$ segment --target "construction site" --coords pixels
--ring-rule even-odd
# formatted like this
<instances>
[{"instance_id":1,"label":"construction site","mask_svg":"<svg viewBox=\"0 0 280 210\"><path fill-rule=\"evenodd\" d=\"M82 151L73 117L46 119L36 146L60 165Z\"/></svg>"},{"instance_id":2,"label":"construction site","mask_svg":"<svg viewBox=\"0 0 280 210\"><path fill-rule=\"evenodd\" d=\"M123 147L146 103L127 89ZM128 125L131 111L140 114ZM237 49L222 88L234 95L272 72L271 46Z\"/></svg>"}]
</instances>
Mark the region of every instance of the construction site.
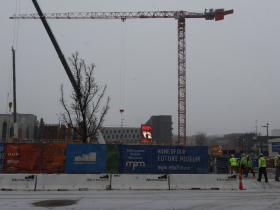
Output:
<instances>
[{"instance_id":1,"label":"construction site","mask_svg":"<svg viewBox=\"0 0 280 210\"><path fill-rule=\"evenodd\" d=\"M279 199L275 195L279 186L280 135L274 109L267 111L265 117L260 110L264 107L253 107L249 101L253 99L253 83L247 81L245 72L241 79L240 72L256 68L255 62L263 62L257 66L263 66L275 57L253 56L242 55L245 44L236 47L243 38L249 43L238 24L249 28L248 24L242 25L245 11L235 4L223 4L218 0L212 6L199 12L186 10L184 1L171 4L167 1L152 0L149 5L137 0L121 9L124 3L108 5L97 3L96 11L89 11L93 8L88 0L77 2L57 2L55 8L44 1L31 0L27 3L15 0L15 12L8 16L0 16L14 24L9 40L11 40L9 68L1 96L5 102L6 114L0 114L0 208L11 209L49 208L74 209L231 209L241 208L250 209L279 208ZM263 123L267 122L263 126L266 136L259 130L258 121ZM210 4L205 2L192 5L190 9ZM248 125L250 120L256 123L253 132ZM75 12L66 10L72 8L88 10ZM11 12L11 2L5 15ZM260 49L266 49L264 44L260 44ZM260 83L260 78L255 77L255 82ZM144 11L146 7L154 10ZM270 84L275 85L272 78ZM269 128L274 130L269 134ZM259 91L260 97L264 94Z\"/></svg>"}]
</instances>

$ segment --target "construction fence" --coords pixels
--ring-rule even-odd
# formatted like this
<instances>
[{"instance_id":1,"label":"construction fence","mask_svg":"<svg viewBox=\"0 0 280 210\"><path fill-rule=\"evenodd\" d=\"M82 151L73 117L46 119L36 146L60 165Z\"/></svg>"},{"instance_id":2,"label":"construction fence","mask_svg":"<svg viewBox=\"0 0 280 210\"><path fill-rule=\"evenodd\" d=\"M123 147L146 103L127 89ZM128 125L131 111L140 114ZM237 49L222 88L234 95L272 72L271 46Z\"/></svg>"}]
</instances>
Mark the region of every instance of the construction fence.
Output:
<instances>
[{"instance_id":1,"label":"construction fence","mask_svg":"<svg viewBox=\"0 0 280 210\"><path fill-rule=\"evenodd\" d=\"M85 174L111 173L130 174L208 174L208 158L206 146L183 146L151 145L112 145L84 144L38 144L0 143L0 172L5 173L45 173L49 174L54 173Z\"/></svg>"}]
</instances>

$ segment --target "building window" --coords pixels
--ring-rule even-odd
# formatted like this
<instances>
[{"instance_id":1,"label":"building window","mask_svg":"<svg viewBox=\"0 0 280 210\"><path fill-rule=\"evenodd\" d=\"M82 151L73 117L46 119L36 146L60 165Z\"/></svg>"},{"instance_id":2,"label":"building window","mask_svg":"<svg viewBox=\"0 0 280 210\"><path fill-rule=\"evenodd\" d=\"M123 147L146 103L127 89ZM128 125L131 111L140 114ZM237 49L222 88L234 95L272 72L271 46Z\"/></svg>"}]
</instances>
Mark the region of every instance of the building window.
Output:
<instances>
[{"instance_id":1,"label":"building window","mask_svg":"<svg viewBox=\"0 0 280 210\"><path fill-rule=\"evenodd\" d=\"M112 139L114 139L114 135L112 135Z\"/></svg>"},{"instance_id":2,"label":"building window","mask_svg":"<svg viewBox=\"0 0 280 210\"><path fill-rule=\"evenodd\" d=\"M125 133L125 138L127 138L127 135Z\"/></svg>"},{"instance_id":3,"label":"building window","mask_svg":"<svg viewBox=\"0 0 280 210\"><path fill-rule=\"evenodd\" d=\"M114 133L116 133L116 130L114 130Z\"/></svg>"},{"instance_id":4,"label":"building window","mask_svg":"<svg viewBox=\"0 0 280 210\"><path fill-rule=\"evenodd\" d=\"M118 133L120 133L120 130L118 130Z\"/></svg>"},{"instance_id":5,"label":"building window","mask_svg":"<svg viewBox=\"0 0 280 210\"><path fill-rule=\"evenodd\" d=\"M118 139L118 135L116 135L116 139Z\"/></svg>"},{"instance_id":6,"label":"building window","mask_svg":"<svg viewBox=\"0 0 280 210\"><path fill-rule=\"evenodd\" d=\"M133 134L133 138L135 138L135 134Z\"/></svg>"},{"instance_id":7,"label":"building window","mask_svg":"<svg viewBox=\"0 0 280 210\"><path fill-rule=\"evenodd\" d=\"M106 131L106 135L108 133L107 129Z\"/></svg>"}]
</instances>

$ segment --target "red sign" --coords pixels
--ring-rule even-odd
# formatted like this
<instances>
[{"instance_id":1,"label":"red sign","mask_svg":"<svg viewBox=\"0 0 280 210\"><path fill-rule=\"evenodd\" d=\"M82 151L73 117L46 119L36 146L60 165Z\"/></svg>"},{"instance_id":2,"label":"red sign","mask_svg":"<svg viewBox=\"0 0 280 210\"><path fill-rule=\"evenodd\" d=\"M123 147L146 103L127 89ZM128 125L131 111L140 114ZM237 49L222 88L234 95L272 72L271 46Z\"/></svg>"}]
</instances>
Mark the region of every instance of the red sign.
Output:
<instances>
[{"instance_id":1,"label":"red sign","mask_svg":"<svg viewBox=\"0 0 280 210\"><path fill-rule=\"evenodd\" d=\"M213 155L223 155L223 146L221 145L213 145L212 147L213 151Z\"/></svg>"},{"instance_id":2,"label":"red sign","mask_svg":"<svg viewBox=\"0 0 280 210\"><path fill-rule=\"evenodd\" d=\"M152 140L152 127L148 125L141 125L142 137L142 142L151 142Z\"/></svg>"}]
</instances>

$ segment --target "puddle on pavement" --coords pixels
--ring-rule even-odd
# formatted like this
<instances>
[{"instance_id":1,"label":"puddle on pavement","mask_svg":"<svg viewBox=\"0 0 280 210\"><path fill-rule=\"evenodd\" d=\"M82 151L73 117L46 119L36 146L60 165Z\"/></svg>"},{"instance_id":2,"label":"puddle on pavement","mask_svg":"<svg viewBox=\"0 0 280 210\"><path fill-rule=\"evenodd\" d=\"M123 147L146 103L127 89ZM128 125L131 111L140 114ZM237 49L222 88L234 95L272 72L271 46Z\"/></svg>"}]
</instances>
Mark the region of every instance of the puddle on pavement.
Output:
<instances>
[{"instance_id":1,"label":"puddle on pavement","mask_svg":"<svg viewBox=\"0 0 280 210\"><path fill-rule=\"evenodd\" d=\"M37 207L57 207L68 206L76 204L78 202L75 200L43 200L45 201L41 201L33 203L32 204Z\"/></svg>"}]
</instances>

